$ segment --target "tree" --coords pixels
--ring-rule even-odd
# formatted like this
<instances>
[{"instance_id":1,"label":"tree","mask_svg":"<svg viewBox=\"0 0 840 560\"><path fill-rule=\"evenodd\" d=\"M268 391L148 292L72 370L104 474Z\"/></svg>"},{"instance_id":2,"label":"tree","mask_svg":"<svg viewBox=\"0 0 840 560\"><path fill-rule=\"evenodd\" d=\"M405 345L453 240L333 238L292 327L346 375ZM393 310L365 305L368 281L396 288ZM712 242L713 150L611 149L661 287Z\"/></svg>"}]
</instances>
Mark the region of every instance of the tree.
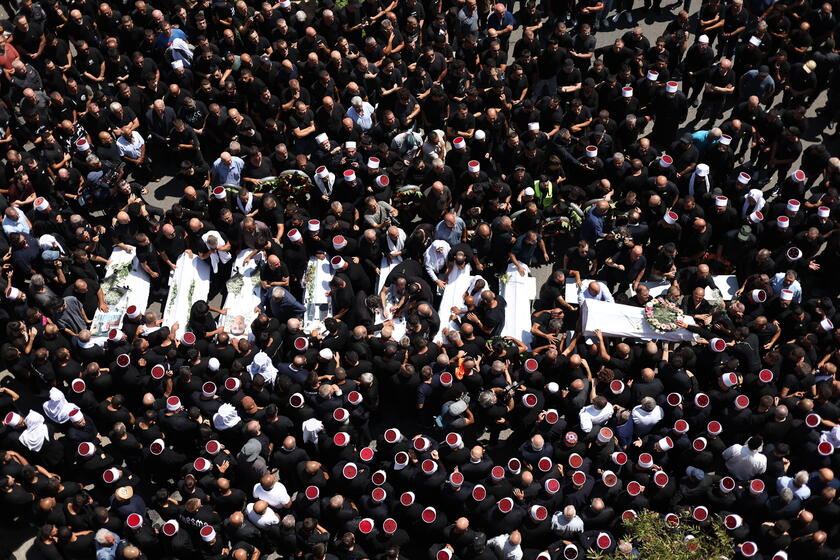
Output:
<instances>
[{"instance_id":1,"label":"tree","mask_svg":"<svg viewBox=\"0 0 840 560\"><path fill-rule=\"evenodd\" d=\"M617 550L611 554L603 554L590 550L586 557L593 560L622 560L633 558L663 560L707 560L728 559L732 557L735 549L733 541L727 532L721 518L709 518L703 525L694 521L688 511L682 515L678 524L667 521L659 513L643 509L634 519L624 521L625 535L623 540L632 542L634 546L634 553L630 554Z\"/></svg>"}]
</instances>

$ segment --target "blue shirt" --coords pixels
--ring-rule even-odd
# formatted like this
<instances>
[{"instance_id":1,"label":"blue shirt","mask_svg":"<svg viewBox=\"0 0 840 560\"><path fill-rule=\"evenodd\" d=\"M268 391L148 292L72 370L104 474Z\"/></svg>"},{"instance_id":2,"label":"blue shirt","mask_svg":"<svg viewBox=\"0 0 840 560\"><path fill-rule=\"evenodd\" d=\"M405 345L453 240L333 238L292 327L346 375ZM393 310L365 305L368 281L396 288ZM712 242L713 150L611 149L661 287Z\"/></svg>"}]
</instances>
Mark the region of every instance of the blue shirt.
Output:
<instances>
[{"instance_id":1,"label":"blue shirt","mask_svg":"<svg viewBox=\"0 0 840 560\"><path fill-rule=\"evenodd\" d=\"M757 96L761 99L763 99L775 90L775 83L772 77L767 75L763 80L759 81L759 72L756 68L745 73L742 78L743 89L740 94L740 99L745 99L753 95Z\"/></svg>"},{"instance_id":2,"label":"blue shirt","mask_svg":"<svg viewBox=\"0 0 840 560\"><path fill-rule=\"evenodd\" d=\"M229 184L239 185L241 180L241 172L244 167L244 162L240 157L232 156L230 166L224 164L220 158L216 159L213 165L211 172L214 186Z\"/></svg>"},{"instance_id":3,"label":"blue shirt","mask_svg":"<svg viewBox=\"0 0 840 560\"><path fill-rule=\"evenodd\" d=\"M508 11L506 11L501 19L495 11L488 16L487 23L488 27L499 31L504 30L508 25L513 26L515 22L513 15Z\"/></svg>"},{"instance_id":4,"label":"blue shirt","mask_svg":"<svg viewBox=\"0 0 840 560\"><path fill-rule=\"evenodd\" d=\"M113 544L107 547L102 545L97 542L96 545L96 560L113 560L116 558L116 554L121 541L119 535L112 533L115 539Z\"/></svg>"},{"instance_id":5,"label":"blue shirt","mask_svg":"<svg viewBox=\"0 0 840 560\"><path fill-rule=\"evenodd\" d=\"M286 289L282 299L278 301L271 294L271 290L264 290L263 297L261 303L261 307L266 311L268 315L272 316L283 322L290 318L301 315L306 311L306 307L302 304Z\"/></svg>"},{"instance_id":6,"label":"blue shirt","mask_svg":"<svg viewBox=\"0 0 840 560\"><path fill-rule=\"evenodd\" d=\"M591 245L594 246L595 242L604 235L604 216L599 216L594 209L589 212L580 228L581 238L586 241Z\"/></svg>"},{"instance_id":7,"label":"blue shirt","mask_svg":"<svg viewBox=\"0 0 840 560\"><path fill-rule=\"evenodd\" d=\"M157 37L155 41L155 47L159 49L165 49L176 39L181 39L186 41L188 38L184 31L178 28L172 27L170 36L162 32Z\"/></svg>"},{"instance_id":8,"label":"blue shirt","mask_svg":"<svg viewBox=\"0 0 840 560\"><path fill-rule=\"evenodd\" d=\"M435 229L435 239L446 241L452 246L453 246L461 242L462 235L465 228L465 223L460 217L456 217L456 222L454 227L450 229L442 219L437 225Z\"/></svg>"},{"instance_id":9,"label":"blue shirt","mask_svg":"<svg viewBox=\"0 0 840 560\"><path fill-rule=\"evenodd\" d=\"M520 263L530 266L534 263L534 256L538 247L539 241L539 236L536 242L532 243L525 243L526 237L525 235L520 235L511 251Z\"/></svg>"},{"instance_id":10,"label":"blue shirt","mask_svg":"<svg viewBox=\"0 0 840 560\"><path fill-rule=\"evenodd\" d=\"M695 146L702 152L719 141L719 139L715 139L714 141L709 142L708 136L710 131L702 130L692 133L692 141Z\"/></svg>"},{"instance_id":11,"label":"blue shirt","mask_svg":"<svg viewBox=\"0 0 840 560\"><path fill-rule=\"evenodd\" d=\"M802 295L802 291L801 284L796 280L788 286L783 285L786 276L786 272L779 272L774 275L770 282L773 292L777 295L781 295L781 290L787 289L793 292L793 302L800 303Z\"/></svg>"}]
</instances>

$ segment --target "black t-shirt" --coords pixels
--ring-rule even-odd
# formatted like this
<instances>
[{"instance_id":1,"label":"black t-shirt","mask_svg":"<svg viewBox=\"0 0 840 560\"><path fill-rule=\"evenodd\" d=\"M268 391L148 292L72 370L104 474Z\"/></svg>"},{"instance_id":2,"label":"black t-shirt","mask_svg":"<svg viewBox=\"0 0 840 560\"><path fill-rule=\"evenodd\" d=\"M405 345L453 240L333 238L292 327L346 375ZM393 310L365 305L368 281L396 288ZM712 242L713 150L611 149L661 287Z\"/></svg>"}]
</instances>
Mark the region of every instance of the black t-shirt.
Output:
<instances>
[{"instance_id":1,"label":"black t-shirt","mask_svg":"<svg viewBox=\"0 0 840 560\"><path fill-rule=\"evenodd\" d=\"M183 228L179 226L174 226L175 231L175 235L173 239L168 239L161 231L155 241L155 245L159 251L163 252L172 263L175 263L180 255L184 253L186 249L186 242L184 238L185 232Z\"/></svg>"},{"instance_id":2,"label":"black t-shirt","mask_svg":"<svg viewBox=\"0 0 840 560\"><path fill-rule=\"evenodd\" d=\"M261 160L259 165L254 165L249 157L246 161L242 171L242 177L256 179L262 179L271 176L273 173L271 162L268 158L263 157Z\"/></svg>"},{"instance_id":3,"label":"black t-shirt","mask_svg":"<svg viewBox=\"0 0 840 560\"><path fill-rule=\"evenodd\" d=\"M565 255L568 259L566 268L570 270L575 270L585 274L589 272L593 263L596 258L595 250L589 248L582 256L578 247L574 247L567 250Z\"/></svg>"},{"instance_id":4,"label":"black t-shirt","mask_svg":"<svg viewBox=\"0 0 840 560\"><path fill-rule=\"evenodd\" d=\"M479 308L479 315L485 329L492 329L488 336L498 336L500 333L505 323L506 314L505 310L507 303L501 296L495 296L498 304L495 308L489 308L482 305Z\"/></svg>"}]
</instances>

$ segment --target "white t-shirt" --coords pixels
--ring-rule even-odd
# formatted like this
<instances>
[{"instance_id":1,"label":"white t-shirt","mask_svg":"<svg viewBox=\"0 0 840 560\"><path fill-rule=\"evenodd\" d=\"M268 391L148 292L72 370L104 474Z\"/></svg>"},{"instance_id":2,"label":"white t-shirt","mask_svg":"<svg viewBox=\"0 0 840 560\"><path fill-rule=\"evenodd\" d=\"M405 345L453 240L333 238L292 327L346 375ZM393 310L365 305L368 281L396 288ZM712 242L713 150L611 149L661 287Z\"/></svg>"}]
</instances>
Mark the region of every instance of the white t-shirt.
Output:
<instances>
[{"instance_id":1,"label":"white t-shirt","mask_svg":"<svg viewBox=\"0 0 840 560\"><path fill-rule=\"evenodd\" d=\"M252 492L255 499L265 501L274 509L285 507L290 501L290 496L282 483L276 482L271 490L265 490L260 483L255 484Z\"/></svg>"},{"instance_id":2,"label":"white t-shirt","mask_svg":"<svg viewBox=\"0 0 840 560\"><path fill-rule=\"evenodd\" d=\"M280 523L280 519L277 515L271 508L267 508L265 512L261 515L256 514L253 509L255 504L251 503L246 506L246 515L251 522L260 529L265 529L269 527Z\"/></svg>"},{"instance_id":3,"label":"white t-shirt","mask_svg":"<svg viewBox=\"0 0 840 560\"><path fill-rule=\"evenodd\" d=\"M502 534L487 541L487 545L498 552L497 557L507 560L521 560L523 556L521 545L512 545L509 540L510 534Z\"/></svg>"}]
</instances>

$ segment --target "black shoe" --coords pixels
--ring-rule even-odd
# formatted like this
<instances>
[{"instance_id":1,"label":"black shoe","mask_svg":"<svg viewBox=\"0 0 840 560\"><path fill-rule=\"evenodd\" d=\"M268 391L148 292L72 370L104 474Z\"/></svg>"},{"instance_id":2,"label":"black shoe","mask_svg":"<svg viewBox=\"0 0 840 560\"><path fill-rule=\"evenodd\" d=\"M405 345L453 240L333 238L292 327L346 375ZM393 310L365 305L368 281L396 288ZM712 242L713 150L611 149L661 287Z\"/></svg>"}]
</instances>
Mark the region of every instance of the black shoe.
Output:
<instances>
[{"instance_id":1,"label":"black shoe","mask_svg":"<svg viewBox=\"0 0 840 560\"><path fill-rule=\"evenodd\" d=\"M694 99L691 104L692 107L695 108L699 107L700 103L699 99Z\"/></svg>"}]
</instances>

